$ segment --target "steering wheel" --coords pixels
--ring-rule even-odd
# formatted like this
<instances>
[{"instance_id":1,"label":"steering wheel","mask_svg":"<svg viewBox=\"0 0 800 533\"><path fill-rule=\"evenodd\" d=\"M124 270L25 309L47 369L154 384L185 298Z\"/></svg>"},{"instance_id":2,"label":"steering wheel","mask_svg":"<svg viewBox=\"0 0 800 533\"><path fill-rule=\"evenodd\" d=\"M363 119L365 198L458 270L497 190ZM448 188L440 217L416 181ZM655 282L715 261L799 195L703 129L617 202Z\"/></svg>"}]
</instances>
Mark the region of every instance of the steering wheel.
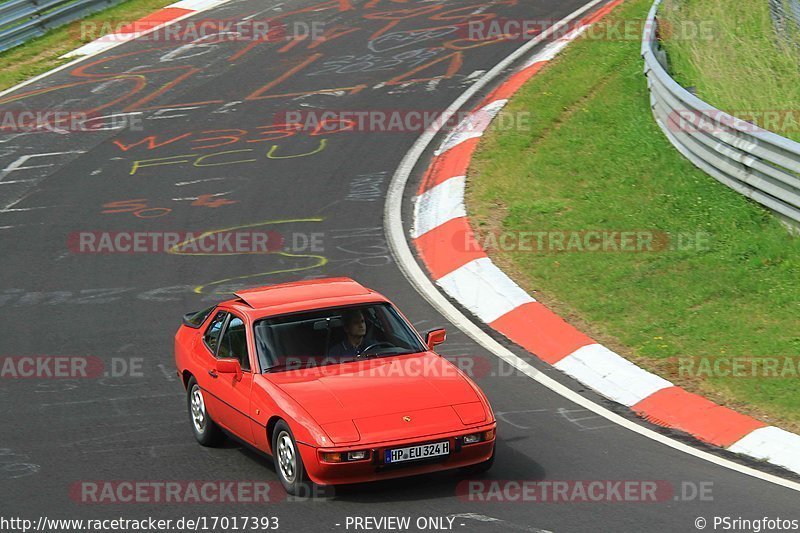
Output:
<instances>
[{"instance_id":1,"label":"steering wheel","mask_svg":"<svg viewBox=\"0 0 800 533\"><path fill-rule=\"evenodd\" d=\"M395 347L395 345L389 342L383 341L375 343L370 345L360 352L356 357L359 358L366 356L369 350L375 348L382 346L391 347Z\"/></svg>"}]
</instances>

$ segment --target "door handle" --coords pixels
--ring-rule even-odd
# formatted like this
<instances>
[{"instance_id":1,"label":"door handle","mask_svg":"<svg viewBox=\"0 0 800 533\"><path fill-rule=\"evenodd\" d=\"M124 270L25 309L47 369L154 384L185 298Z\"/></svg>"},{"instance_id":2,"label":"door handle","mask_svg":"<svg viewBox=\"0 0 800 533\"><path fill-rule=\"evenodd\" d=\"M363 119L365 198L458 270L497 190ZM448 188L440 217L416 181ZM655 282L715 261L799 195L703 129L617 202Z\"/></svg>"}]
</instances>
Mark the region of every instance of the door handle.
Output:
<instances>
[{"instance_id":1,"label":"door handle","mask_svg":"<svg viewBox=\"0 0 800 533\"><path fill-rule=\"evenodd\" d=\"M218 375L216 371L217 370L208 370L208 374L213 378L215 379L219 376Z\"/></svg>"}]
</instances>

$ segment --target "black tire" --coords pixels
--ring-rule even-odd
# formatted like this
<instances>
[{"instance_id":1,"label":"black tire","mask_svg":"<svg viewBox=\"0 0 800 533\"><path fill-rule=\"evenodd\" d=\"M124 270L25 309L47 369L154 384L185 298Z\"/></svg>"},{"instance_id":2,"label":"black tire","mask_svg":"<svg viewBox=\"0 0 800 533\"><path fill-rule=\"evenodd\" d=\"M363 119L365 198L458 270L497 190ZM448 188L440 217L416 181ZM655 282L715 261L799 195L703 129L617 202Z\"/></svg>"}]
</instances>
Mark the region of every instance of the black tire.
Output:
<instances>
[{"instance_id":1,"label":"black tire","mask_svg":"<svg viewBox=\"0 0 800 533\"><path fill-rule=\"evenodd\" d=\"M489 459L481 463L476 464L465 467L461 469L461 473L465 475L472 476L476 476L484 474L490 470L494 464L496 451L496 444Z\"/></svg>"},{"instance_id":2,"label":"black tire","mask_svg":"<svg viewBox=\"0 0 800 533\"><path fill-rule=\"evenodd\" d=\"M281 420L274 426L272 437L272 454L277 475L287 493L294 496L313 496L313 484L308 477L294 437L286 421Z\"/></svg>"},{"instance_id":3,"label":"black tire","mask_svg":"<svg viewBox=\"0 0 800 533\"><path fill-rule=\"evenodd\" d=\"M187 403L188 413L191 424L192 430L197 441L204 446L211 447L220 443L224 439L224 434L217 424L211 419L206 410L203 393L196 381L194 377L191 377L187 387Z\"/></svg>"}]
</instances>

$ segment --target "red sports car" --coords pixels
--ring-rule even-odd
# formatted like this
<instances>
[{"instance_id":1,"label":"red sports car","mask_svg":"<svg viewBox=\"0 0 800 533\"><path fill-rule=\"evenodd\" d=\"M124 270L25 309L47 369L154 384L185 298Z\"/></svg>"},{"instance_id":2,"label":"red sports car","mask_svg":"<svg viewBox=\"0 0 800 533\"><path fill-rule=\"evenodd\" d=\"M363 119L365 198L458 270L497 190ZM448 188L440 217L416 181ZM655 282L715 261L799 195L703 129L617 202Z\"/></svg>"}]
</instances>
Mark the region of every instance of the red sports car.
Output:
<instances>
[{"instance_id":1,"label":"red sports car","mask_svg":"<svg viewBox=\"0 0 800 533\"><path fill-rule=\"evenodd\" d=\"M175 338L175 355L178 372L186 388L188 409L194 435L201 445L211 446L222 437L222 429L273 457L277 474L288 493L298 494L309 481L322 485L354 483L460 468L476 473L488 469L494 461L496 421L486 397L476 384L447 360L433 352L434 346L445 341L445 330L430 330L423 339L400 312L383 296L345 277L276 285L237 292L236 298L199 312L187 314Z\"/></svg>"}]
</instances>

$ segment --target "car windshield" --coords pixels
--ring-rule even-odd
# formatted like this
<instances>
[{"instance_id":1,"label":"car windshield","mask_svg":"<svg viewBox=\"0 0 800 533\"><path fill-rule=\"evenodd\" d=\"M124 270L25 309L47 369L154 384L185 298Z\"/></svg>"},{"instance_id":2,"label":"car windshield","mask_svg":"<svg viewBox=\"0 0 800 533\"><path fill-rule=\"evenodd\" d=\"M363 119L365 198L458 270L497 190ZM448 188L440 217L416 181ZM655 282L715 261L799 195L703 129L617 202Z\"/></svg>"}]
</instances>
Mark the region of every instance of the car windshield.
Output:
<instances>
[{"instance_id":1,"label":"car windshield","mask_svg":"<svg viewBox=\"0 0 800 533\"><path fill-rule=\"evenodd\" d=\"M257 352L262 369L266 372L289 370L349 362L362 358L391 356L421 352L427 350L412 328L390 304L381 303L320 310L262 319L255 322L254 327Z\"/></svg>"}]
</instances>

